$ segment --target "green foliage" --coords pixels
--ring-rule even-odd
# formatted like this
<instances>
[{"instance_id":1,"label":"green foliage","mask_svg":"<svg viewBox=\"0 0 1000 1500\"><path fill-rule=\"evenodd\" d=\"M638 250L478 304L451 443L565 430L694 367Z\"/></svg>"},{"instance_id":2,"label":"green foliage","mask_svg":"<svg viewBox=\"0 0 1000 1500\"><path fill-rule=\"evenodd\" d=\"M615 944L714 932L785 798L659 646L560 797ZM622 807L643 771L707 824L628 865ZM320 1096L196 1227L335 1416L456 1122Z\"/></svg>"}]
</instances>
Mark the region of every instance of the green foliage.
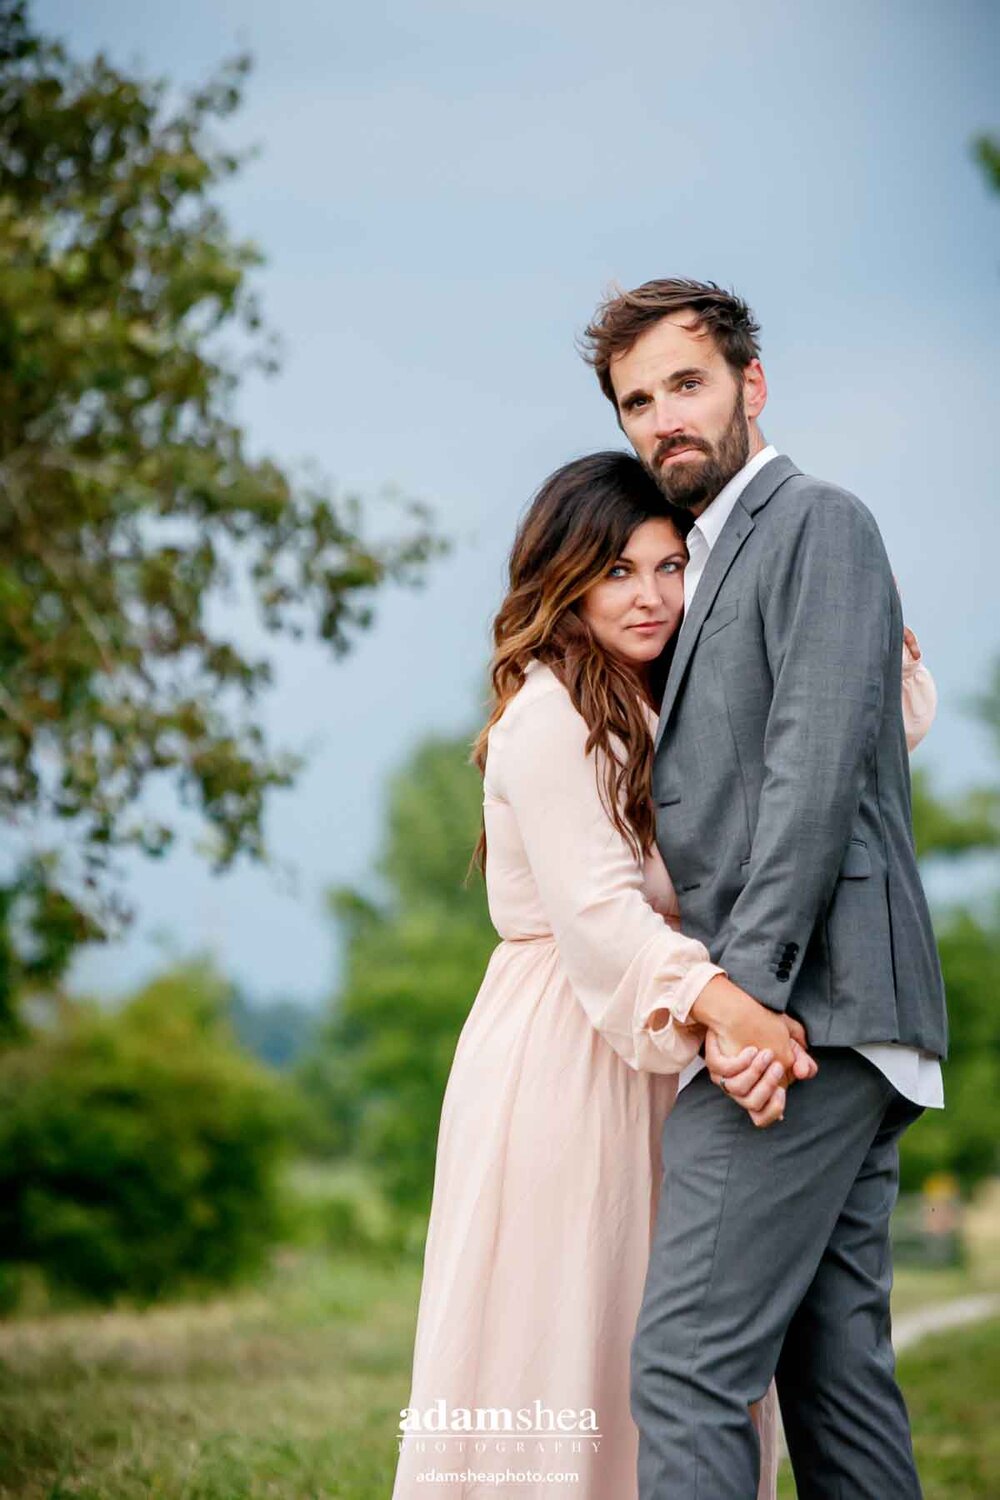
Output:
<instances>
[{"instance_id":1,"label":"green foliage","mask_svg":"<svg viewBox=\"0 0 1000 1500\"><path fill-rule=\"evenodd\" d=\"M937 936L946 985L951 1035L950 1057L945 1067L946 1110L929 1110L906 1134L901 1155L902 1188L918 1189L931 1173L944 1171L953 1174L965 1191L1000 1169L1000 1032L997 1015L997 998L1000 994L1000 902L988 922L965 910L950 914L940 926Z\"/></svg>"},{"instance_id":2,"label":"green foliage","mask_svg":"<svg viewBox=\"0 0 1000 1500\"><path fill-rule=\"evenodd\" d=\"M914 769L912 780L913 802L913 822L918 858L943 857L954 859L968 854L983 853L1000 847L1000 795L995 788L976 788L946 800L934 792L931 779L924 767Z\"/></svg>"},{"instance_id":3,"label":"green foliage","mask_svg":"<svg viewBox=\"0 0 1000 1500\"><path fill-rule=\"evenodd\" d=\"M1000 789L995 785L973 788L963 794L947 799L942 798L934 792L929 775L923 767L917 767L913 773L913 823L918 857L960 858L965 855L990 852L1000 847ZM1000 656L991 664L990 677L985 690L971 699L967 708L989 734L996 755L1000 758Z\"/></svg>"},{"instance_id":4,"label":"green foliage","mask_svg":"<svg viewBox=\"0 0 1000 1500\"><path fill-rule=\"evenodd\" d=\"M215 198L243 160L218 146L212 128L237 110L250 60L240 56L181 99L163 81L131 76L100 57L82 64L30 28L23 5L0 0L0 766L0 815L33 837L0 902L0 1012L20 983L44 985L63 972L76 945L119 931L132 911L108 877L113 851L131 846L155 858L169 849L175 830L139 810L140 792L156 775L168 775L207 824L215 869L226 869L241 854L264 859L263 814L268 792L291 783L301 759L271 752L252 706L273 675L269 658L251 659L209 621L210 607L241 590L255 603L263 629L299 638L309 629L339 654L370 621L373 591L390 578L413 582L441 543L428 532L426 511L415 504L394 517L388 541L365 541L357 499L334 499L320 481L294 481L274 459L252 456L231 411L239 380L246 371L273 372L276 358L247 279L261 259L256 247L232 236Z\"/></svg>"},{"instance_id":5,"label":"green foliage","mask_svg":"<svg viewBox=\"0 0 1000 1500\"><path fill-rule=\"evenodd\" d=\"M478 876L463 882L480 823L482 784L478 771L468 763L469 742L435 739L421 746L390 786L386 841L379 868L390 894L380 905L351 890L334 891L330 904L345 933L347 958L344 985L313 1054L299 1073L313 1119L325 1121L326 1134L313 1135L313 1148L355 1153L373 1172L390 1201L406 1212L420 1212L429 1202L441 1099L457 1038L498 938L489 920L483 883Z\"/></svg>"},{"instance_id":6,"label":"green foliage","mask_svg":"<svg viewBox=\"0 0 1000 1500\"><path fill-rule=\"evenodd\" d=\"M306 1006L294 1001L275 1000L262 1002L248 1000L240 991L234 990L228 1009L229 1020L236 1038L242 1047L269 1067L281 1070L292 1067L296 1061L307 1049L312 1039L316 1020L314 1012Z\"/></svg>"},{"instance_id":7,"label":"green foliage","mask_svg":"<svg viewBox=\"0 0 1000 1500\"><path fill-rule=\"evenodd\" d=\"M946 1111L928 1111L905 1136L901 1153L901 1177L903 1189L918 1189L932 1172L951 1172L966 1192L987 1175L1000 1170L1000 1029L995 1002L1000 990L1000 904L986 912L958 909L941 914L936 928L946 988L951 1041L949 1059L944 1067ZM1000 793L995 785L980 787L948 800L935 793L925 770L914 772L914 828L919 855L957 862L967 856L992 852L1000 845ZM968 705L990 736L996 751L1000 754L1000 658L993 663L987 689Z\"/></svg>"},{"instance_id":8,"label":"green foliage","mask_svg":"<svg viewBox=\"0 0 1000 1500\"><path fill-rule=\"evenodd\" d=\"M983 170L989 184L994 190L1000 192L1000 143L995 137L983 134L973 141L973 155Z\"/></svg>"},{"instance_id":9,"label":"green foliage","mask_svg":"<svg viewBox=\"0 0 1000 1500\"><path fill-rule=\"evenodd\" d=\"M370 1171L355 1164L299 1159L292 1161L283 1178L283 1246L332 1254L338 1259L356 1254L397 1264L403 1254L414 1248L411 1226L397 1215L374 1185ZM420 1225L417 1249L423 1248L423 1233Z\"/></svg>"},{"instance_id":10,"label":"green foliage","mask_svg":"<svg viewBox=\"0 0 1000 1500\"><path fill-rule=\"evenodd\" d=\"M278 1173L291 1123L291 1107L278 1083L236 1049L224 1016L227 988L207 966L197 962L159 977L114 1015L87 1001L65 1007L55 1024L0 1054L0 1256L5 1265L37 1267L53 1290L107 1300L123 1294L145 1301L195 1283L230 1282L258 1267L280 1224Z\"/></svg>"}]
</instances>

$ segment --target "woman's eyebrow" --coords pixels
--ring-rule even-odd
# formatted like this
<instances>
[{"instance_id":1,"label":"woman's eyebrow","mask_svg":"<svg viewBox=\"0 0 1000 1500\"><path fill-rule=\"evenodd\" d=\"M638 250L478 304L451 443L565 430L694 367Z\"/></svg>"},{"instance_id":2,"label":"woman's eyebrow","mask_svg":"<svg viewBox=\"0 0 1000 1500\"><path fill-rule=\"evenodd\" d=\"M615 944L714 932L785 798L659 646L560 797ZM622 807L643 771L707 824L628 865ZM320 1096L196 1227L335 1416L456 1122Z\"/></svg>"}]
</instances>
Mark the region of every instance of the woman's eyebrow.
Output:
<instances>
[{"instance_id":1,"label":"woman's eyebrow","mask_svg":"<svg viewBox=\"0 0 1000 1500\"><path fill-rule=\"evenodd\" d=\"M676 549L669 553L664 555L657 560L657 565L665 561L679 560L686 560L688 555L686 547L680 549ZM635 566L635 560L625 555L621 555L608 566L614 566L624 564L631 566Z\"/></svg>"}]
</instances>

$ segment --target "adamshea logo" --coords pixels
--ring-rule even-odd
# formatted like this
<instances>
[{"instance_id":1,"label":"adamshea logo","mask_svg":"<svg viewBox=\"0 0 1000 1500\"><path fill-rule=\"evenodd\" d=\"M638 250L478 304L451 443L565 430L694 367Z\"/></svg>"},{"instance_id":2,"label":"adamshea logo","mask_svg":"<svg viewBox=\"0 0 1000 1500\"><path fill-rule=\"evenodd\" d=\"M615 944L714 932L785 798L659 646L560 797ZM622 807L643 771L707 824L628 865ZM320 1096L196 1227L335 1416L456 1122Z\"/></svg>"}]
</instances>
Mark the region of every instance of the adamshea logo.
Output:
<instances>
[{"instance_id":1,"label":"adamshea logo","mask_svg":"<svg viewBox=\"0 0 1000 1500\"><path fill-rule=\"evenodd\" d=\"M400 1434L447 1436L514 1434L524 1437L545 1437L574 1434L600 1436L595 1409L589 1408L563 1408L557 1411L537 1400L531 1406L514 1409L499 1407L449 1408L444 1398L439 1398L426 1408L406 1408L401 1410L399 1428Z\"/></svg>"}]
</instances>

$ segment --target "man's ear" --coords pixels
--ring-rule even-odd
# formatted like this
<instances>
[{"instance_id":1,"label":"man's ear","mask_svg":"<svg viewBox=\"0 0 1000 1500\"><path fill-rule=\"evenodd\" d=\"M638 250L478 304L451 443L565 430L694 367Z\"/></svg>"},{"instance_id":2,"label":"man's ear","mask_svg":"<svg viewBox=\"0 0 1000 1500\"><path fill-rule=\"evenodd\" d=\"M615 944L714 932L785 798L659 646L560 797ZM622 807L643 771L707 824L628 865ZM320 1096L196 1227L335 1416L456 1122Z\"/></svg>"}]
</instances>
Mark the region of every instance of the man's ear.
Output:
<instances>
[{"instance_id":1,"label":"man's ear","mask_svg":"<svg viewBox=\"0 0 1000 1500\"><path fill-rule=\"evenodd\" d=\"M751 420L756 420L765 407L768 393L765 373L759 359L753 358L743 370L743 384L744 404L747 417Z\"/></svg>"}]
</instances>

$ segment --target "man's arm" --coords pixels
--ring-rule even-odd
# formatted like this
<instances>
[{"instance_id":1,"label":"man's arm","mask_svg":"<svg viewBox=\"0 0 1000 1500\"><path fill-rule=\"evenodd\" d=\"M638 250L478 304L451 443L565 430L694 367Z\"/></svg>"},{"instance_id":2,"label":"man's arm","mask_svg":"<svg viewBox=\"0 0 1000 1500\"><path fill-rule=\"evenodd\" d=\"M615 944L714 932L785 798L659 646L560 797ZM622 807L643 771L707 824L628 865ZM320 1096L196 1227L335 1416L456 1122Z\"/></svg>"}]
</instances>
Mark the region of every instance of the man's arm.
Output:
<instances>
[{"instance_id":1,"label":"man's arm","mask_svg":"<svg viewBox=\"0 0 1000 1500\"><path fill-rule=\"evenodd\" d=\"M892 637L893 609L899 609L892 574L875 521L854 498L825 485L821 494L804 498L800 509L775 536L761 581L761 605L773 690L764 743L764 774L747 881L732 910L730 936L718 961L735 983L775 1010L785 1010L817 918L831 897L861 796L881 722L886 665Z\"/></svg>"}]
</instances>

